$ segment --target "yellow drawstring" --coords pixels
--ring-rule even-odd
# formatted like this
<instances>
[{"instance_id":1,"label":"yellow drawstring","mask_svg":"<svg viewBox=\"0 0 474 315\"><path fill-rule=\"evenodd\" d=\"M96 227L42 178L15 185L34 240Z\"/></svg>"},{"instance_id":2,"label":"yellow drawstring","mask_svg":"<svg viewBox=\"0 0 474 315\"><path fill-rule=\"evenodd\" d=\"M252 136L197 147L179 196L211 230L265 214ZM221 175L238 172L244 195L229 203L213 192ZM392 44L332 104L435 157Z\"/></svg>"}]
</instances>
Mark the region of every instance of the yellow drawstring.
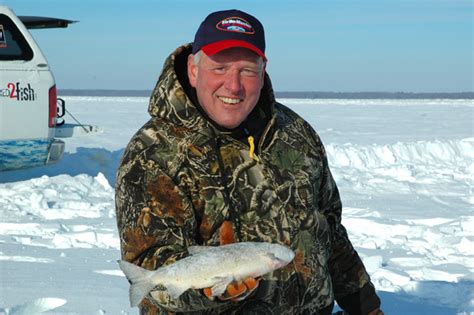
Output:
<instances>
[{"instance_id":1,"label":"yellow drawstring","mask_svg":"<svg viewBox=\"0 0 474 315\"><path fill-rule=\"evenodd\" d=\"M249 136L248 138L248 142L250 147L249 154L250 158L253 159L254 157L254 151L255 149L254 140L253 136Z\"/></svg>"}]
</instances>

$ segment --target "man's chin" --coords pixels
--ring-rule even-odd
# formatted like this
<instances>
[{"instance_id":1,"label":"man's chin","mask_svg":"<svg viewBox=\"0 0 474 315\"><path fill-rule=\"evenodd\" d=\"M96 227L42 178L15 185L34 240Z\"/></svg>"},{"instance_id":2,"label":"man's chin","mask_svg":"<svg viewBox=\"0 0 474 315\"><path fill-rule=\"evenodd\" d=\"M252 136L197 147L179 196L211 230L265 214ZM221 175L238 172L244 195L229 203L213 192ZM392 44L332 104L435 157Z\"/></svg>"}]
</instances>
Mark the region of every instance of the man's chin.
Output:
<instances>
[{"instance_id":1,"label":"man's chin","mask_svg":"<svg viewBox=\"0 0 474 315\"><path fill-rule=\"evenodd\" d=\"M233 115L229 115L231 116L226 119L226 118L215 119L212 117L210 117L214 123L223 128L229 129L233 129L237 127L241 124L243 120L236 119L235 114Z\"/></svg>"},{"instance_id":2,"label":"man's chin","mask_svg":"<svg viewBox=\"0 0 474 315\"><path fill-rule=\"evenodd\" d=\"M216 122L219 126L224 128L227 129L233 129L237 128L240 124L241 122L238 123L234 122L222 122L222 120L219 124L219 122Z\"/></svg>"}]
</instances>

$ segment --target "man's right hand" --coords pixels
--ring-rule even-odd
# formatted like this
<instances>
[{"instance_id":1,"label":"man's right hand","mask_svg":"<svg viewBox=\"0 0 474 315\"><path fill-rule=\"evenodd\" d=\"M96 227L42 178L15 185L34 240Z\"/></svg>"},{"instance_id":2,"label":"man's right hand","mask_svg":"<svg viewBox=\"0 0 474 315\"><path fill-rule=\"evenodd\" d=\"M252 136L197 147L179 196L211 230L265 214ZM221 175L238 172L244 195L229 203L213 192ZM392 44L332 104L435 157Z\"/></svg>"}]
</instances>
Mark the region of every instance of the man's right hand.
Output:
<instances>
[{"instance_id":1,"label":"man's right hand","mask_svg":"<svg viewBox=\"0 0 474 315\"><path fill-rule=\"evenodd\" d=\"M255 278L249 277L242 281L234 281L228 284L225 291L222 295L218 296L218 299L225 301L230 300L234 302L240 301L248 297L258 286L260 278ZM211 300L214 300L215 296L213 293L211 288L204 288L203 292L206 297Z\"/></svg>"}]
</instances>

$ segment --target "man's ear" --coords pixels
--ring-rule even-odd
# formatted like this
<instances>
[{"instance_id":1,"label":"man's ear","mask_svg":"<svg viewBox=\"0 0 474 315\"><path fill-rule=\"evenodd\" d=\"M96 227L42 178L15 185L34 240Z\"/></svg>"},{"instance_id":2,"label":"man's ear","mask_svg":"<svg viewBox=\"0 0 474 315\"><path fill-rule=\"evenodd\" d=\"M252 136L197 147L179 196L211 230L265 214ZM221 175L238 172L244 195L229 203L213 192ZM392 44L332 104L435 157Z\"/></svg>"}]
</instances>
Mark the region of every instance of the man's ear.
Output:
<instances>
[{"instance_id":1,"label":"man's ear","mask_svg":"<svg viewBox=\"0 0 474 315\"><path fill-rule=\"evenodd\" d=\"M191 54L188 56L187 65L187 69L189 82L191 86L195 88L196 87L198 71L198 67L194 62L194 56L195 55Z\"/></svg>"}]
</instances>

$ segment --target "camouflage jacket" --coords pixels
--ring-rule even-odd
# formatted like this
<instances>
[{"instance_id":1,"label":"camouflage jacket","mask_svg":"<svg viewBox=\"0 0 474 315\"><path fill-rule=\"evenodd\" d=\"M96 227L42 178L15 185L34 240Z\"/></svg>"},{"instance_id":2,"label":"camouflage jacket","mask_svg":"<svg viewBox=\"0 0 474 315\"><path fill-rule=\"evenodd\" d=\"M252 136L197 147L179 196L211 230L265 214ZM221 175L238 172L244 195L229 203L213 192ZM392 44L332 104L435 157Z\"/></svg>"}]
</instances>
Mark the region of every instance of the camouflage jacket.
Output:
<instances>
[{"instance_id":1,"label":"camouflage jacket","mask_svg":"<svg viewBox=\"0 0 474 315\"><path fill-rule=\"evenodd\" d=\"M184 72L190 45L178 48L166 61L160 77L150 99L149 110L151 118L133 137L126 148L117 174L116 187L116 208L122 258L151 270L173 262L187 255L187 247L191 245L219 245L219 228L224 220L232 220L236 227L236 239L243 241L277 242L291 247L296 253L294 261L286 267L263 277L256 293L242 302L209 301L200 291L191 289L175 300L171 300L163 288L156 287L140 305L141 314L178 313L196 311L202 314L235 313L314 314L338 300L359 290L370 281L361 260L353 248L341 223L341 202L337 188L329 169L325 150L320 139L310 125L291 110L275 101L270 81L266 74L260 105L270 116L254 152L250 145L234 138L216 128L195 106L178 78L178 71Z\"/></svg>"}]
</instances>

